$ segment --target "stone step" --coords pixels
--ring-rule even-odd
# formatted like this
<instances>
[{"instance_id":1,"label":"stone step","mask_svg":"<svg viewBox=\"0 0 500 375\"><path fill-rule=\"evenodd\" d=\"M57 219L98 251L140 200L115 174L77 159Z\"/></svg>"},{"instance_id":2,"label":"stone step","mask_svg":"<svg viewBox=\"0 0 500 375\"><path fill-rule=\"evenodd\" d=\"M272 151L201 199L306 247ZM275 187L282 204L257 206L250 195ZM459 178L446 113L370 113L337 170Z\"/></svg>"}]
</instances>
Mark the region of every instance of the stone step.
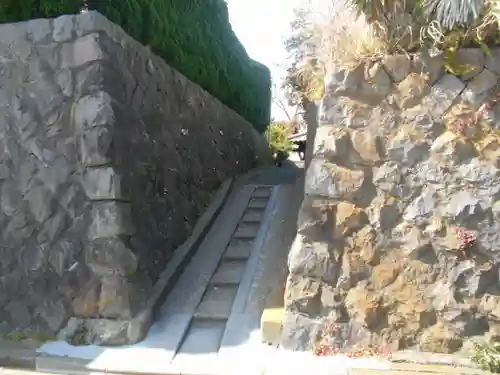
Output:
<instances>
[{"instance_id":1,"label":"stone step","mask_svg":"<svg viewBox=\"0 0 500 375\"><path fill-rule=\"evenodd\" d=\"M260 323L261 341L268 344L273 346L278 347L280 343L282 330L282 325L284 314L284 307L276 307L274 308L266 308L262 314Z\"/></svg>"},{"instance_id":2,"label":"stone step","mask_svg":"<svg viewBox=\"0 0 500 375\"><path fill-rule=\"evenodd\" d=\"M217 285L209 285L204 295L200 304L197 308L194 317L200 319L228 319L232 308L233 302L237 292L238 285L225 285L221 286Z\"/></svg>"},{"instance_id":3,"label":"stone step","mask_svg":"<svg viewBox=\"0 0 500 375\"><path fill-rule=\"evenodd\" d=\"M219 265L215 273L212 277L210 281L210 285L219 285L238 284L240 282L246 267L246 259L244 260L223 260Z\"/></svg>"},{"instance_id":4,"label":"stone step","mask_svg":"<svg viewBox=\"0 0 500 375\"><path fill-rule=\"evenodd\" d=\"M268 187L257 187L252 195L252 197L257 198L269 198L272 190L272 188Z\"/></svg>"},{"instance_id":5,"label":"stone step","mask_svg":"<svg viewBox=\"0 0 500 375\"><path fill-rule=\"evenodd\" d=\"M268 203L268 199L266 197L265 199L259 198L251 198L248 204L247 208L256 208L265 209Z\"/></svg>"},{"instance_id":6,"label":"stone step","mask_svg":"<svg viewBox=\"0 0 500 375\"><path fill-rule=\"evenodd\" d=\"M261 337L261 341L276 347L280 344L282 329L282 325L284 314L284 297L286 278L284 274L282 278L278 279L276 284L272 286L267 297L264 309L261 316L260 327Z\"/></svg>"},{"instance_id":7,"label":"stone step","mask_svg":"<svg viewBox=\"0 0 500 375\"><path fill-rule=\"evenodd\" d=\"M258 209L252 208L247 208L241 220L241 222L250 223L261 223L262 220L264 216L265 211L264 209L256 208Z\"/></svg>"},{"instance_id":8,"label":"stone step","mask_svg":"<svg viewBox=\"0 0 500 375\"><path fill-rule=\"evenodd\" d=\"M236 229L232 237L232 238L243 239L254 239L257 235L258 232L260 228L260 223L251 223L241 222Z\"/></svg>"},{"instance_id":9,"label":"stone step","mask_svg":"<svg viewBox=\"0 0 500 375\"><path fill-rule=\"evenodd\" d=\"M224 319L220 321L215 320L193 319L182 343L176 355L177 356L184 354L205 353L217 353L219 349L221 341L225 328L226 323Z\"/></svg>"},{"instance_id":10,"label":"stone step","mask_svg":"<svg viewBox=\"0 0 500 375\"><path fill-rule=\"evenodd\" d=\"M233 238L228 245L224 254L224 260L244 260L248 259L252 250L253 243L253 239L235 239Z\"/></svg>"}]
</instances>

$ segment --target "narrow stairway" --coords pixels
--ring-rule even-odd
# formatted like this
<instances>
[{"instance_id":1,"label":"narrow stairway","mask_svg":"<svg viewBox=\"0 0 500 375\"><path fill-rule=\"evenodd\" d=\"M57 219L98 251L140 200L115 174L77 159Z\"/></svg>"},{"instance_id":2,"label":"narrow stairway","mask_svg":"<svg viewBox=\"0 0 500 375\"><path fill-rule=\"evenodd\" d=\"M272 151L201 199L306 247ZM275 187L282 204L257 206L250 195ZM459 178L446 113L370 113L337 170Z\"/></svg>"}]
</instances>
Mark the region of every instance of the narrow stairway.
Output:
<instances>
[{"instance_id":1,"label":"narrow stairway","mask_svg":"<svg viewBox=\"0 0 500 375\"><path fill-rule=\"evenodd\" d=\"M192 360L192 356L196 355L198 362L201 356L215 357L234 333L228 323L230 317L243 309L248 296L258 256L256 243L260 228L264 233L263 221L272 191L272 186L258 185L247 185L236 195L232 212L226 212L222 220L217 222L165 302L164 309L160 314L165 317L168 326L163 332L171 343L170 358L164 358L171 361L174 368Z\"/></svg>"}]
</instances>

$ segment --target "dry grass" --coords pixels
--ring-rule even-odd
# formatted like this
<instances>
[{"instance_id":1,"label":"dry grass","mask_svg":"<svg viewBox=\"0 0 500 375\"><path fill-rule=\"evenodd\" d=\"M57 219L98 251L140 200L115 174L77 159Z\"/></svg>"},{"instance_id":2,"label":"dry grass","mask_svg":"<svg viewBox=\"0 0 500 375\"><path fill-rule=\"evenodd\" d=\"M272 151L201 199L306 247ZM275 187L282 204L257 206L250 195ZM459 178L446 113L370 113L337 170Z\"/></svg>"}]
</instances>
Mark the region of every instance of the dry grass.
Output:
<instances>
[{"instance_id":1,"label":"dry grass","mask_svg":"<svg viewBox=\"0 0 500 375\"><path fill-rule=\"evenodd\" d=\"M375 27L368 24L364 15L358 16L353 9L349 8L343 1L325 1L317 12L316 26L319 36L319 59L324 62L326 68L332 65L342 68L351 68L358 64L360 60L369 59L378 59L388 53L389 49L389 45L380 37L376 35Z\"/></svg>"},{"instance_id":2,"label":"dry grass","mask_svg":"<svg viewBox=\"0 0 500 375\"><path fill-rule=\"evenodd\" d=\"M316 2L309 2L309 6L315 8L315 41L319 48L317 57L327 68L332 65L342 68L351 68L366 59L378 59L388 54L416 51L423 46L434 46L444 50L449 49L454 51L460 46L480 46L486 48L486 44L491 45L491 35L497 36L500 23L500 0L486 0L485 15L465 28L446 29L435 20L411 15L412 5L402 1L367 1L367 15L360 11L359 0L325 0Z\"/></svg>"}]
</instances>

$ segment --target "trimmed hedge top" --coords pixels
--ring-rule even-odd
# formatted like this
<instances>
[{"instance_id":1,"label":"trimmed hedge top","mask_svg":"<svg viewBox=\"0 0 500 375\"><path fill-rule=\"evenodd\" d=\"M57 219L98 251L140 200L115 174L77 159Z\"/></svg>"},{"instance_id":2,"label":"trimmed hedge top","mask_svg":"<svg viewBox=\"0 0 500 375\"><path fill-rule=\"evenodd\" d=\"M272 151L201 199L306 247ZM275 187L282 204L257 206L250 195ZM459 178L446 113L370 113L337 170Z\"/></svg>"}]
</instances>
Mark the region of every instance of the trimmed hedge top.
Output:
<instances>
[{"instance_id":1,"label":"trimmed hedge top","mask_svg":"<svg viewBox=\"0 0 500 375\"><path fill-rule=\"evenodd\" d=\"M263 133L270 121L271 91L271 78L269 68L249 58L245 50L234 33L229 22L227 5L224 0L39 0L0 0L0 22L15 22L38 18L53 18L63 14L77 14L85 5L90 10L96 10L121 27L136 40L148 46L171 66L200 86L252 123L259 132Z\"/></svg>"}]
</instances>

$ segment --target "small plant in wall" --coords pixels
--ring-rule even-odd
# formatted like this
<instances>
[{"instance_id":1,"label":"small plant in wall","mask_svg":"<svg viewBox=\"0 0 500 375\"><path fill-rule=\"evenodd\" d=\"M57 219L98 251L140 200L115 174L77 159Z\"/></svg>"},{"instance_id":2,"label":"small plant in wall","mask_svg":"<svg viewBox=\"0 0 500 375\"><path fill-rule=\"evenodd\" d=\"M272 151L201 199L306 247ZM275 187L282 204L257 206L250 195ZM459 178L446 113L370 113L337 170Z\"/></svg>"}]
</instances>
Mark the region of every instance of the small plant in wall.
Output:
<instances>
[{"instance_id":1,"label":"small plant in wall","mask_svg":"<svg viewBox=\"0 0 500 375\"><path fill-rule=\"evenodd\" d=\"M471 359L473 363L477 365L480 369L492 372L493 373L500 373L500 342L495 341L491 341L484 344L474 343L474 353Z\"/></svg>"},{"instance_id":2,"label":"small plant in wall","mask_svg":"<svg viewBox=\"0 0 500 375\"><path fill-rule=\"evenodd\" d=\"M481 118L477 111L473 107L466 103L460 103L451 108L450 112L445 116L445 121L450 129L452 131L458 135L463 136L468 138L472 138L476 137L479 129L479 125Z\"/></svg>"},{"instance_id":3,"label":"small plant in wall","mask_svg":"<svg viewBox=\"0 0 500 375\"><path fill-rule=\"evenodd\" d=\"M289 128L286 123L273 122L269 126L266 132L265 136L268 142L270 148L275 158L275 159L285 157L285 160L288 155L293 149L293 144L288 138L290 134Z\"/></svg>"},{"instance_id":4,"label":"small plant in wall","mask_svg":"<svg viewBox=\"0 0 500 375\"><path fill-rule=\"evenodd\" d=\"M464 259L468 259L470 256L470 251L471 247L475 244L476 240L476 237L473 232L463 229L459 229L457 232L458 247L458 251Z\"/></svg>"},{"instance_id":5,"label":"small plant in wall","mask_svg":"<svg viewBox=\"0 0 500 375\"><path fill-rule=\"evenodd\" d=\"M476 108L466 102L460 103L452 107L445 117L444 119L449 129L457 134L457 135L465 137L473 141L477 141L479 140L489 133L494 132L486 120L486 116L489 110L500 102L500 92L496 92L487 99L483 104Z\"/></svg>"},{"instance_id":6,"label":"small plant in wall","mask_svg":"<svg viewBox=\"0 0 500 375\"><path fill-rule=\"evenodd\" d=\"M468 64L462 64L457 59L457 53L461 46L468 43L464 40L468 37L471 38L464 30L459 28L450 32L446 35L442 35L441 39L443 43L444 59L444 67L447 72L456 76L464 76L479 69L479 67ZM490 51L486 44L479 38L478 39L477 34L472 39L475 45L479 45L486 54L490 54ZM431 29L435 24L435 23L430 25Z\"/></svg>"}]
</instances>

